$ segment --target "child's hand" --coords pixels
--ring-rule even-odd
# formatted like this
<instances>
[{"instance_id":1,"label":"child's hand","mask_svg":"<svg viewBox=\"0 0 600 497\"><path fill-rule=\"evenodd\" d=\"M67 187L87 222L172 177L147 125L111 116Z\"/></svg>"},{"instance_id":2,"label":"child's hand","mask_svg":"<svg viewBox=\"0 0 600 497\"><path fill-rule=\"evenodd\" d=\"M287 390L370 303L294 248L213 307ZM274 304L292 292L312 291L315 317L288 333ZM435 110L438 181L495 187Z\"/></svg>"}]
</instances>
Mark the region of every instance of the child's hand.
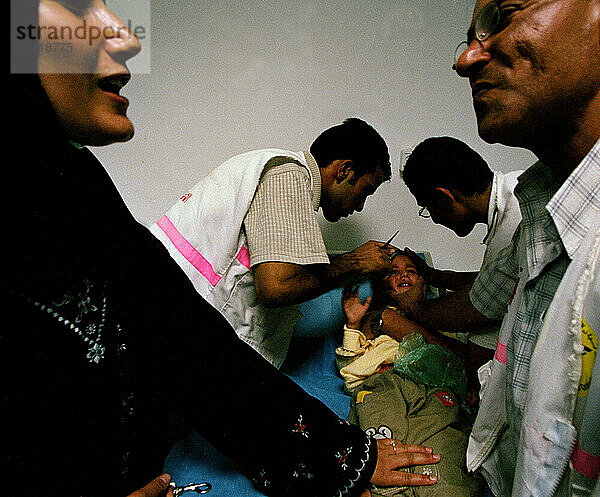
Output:
<instances>
[{"instance_id":1,"label":"child's hand","mask_svg":"<svg viewBox=\"0 0 600 497\"><path fill-rule=\"evenodd\" d=\"M362 321L371 303L371 297L367 297L364 303L361 303L358 293L358 286L346 286L343 291L342 298L342 302L347 321L347 327L353 329L360 329Z\"/></svg>"}]
</instances>

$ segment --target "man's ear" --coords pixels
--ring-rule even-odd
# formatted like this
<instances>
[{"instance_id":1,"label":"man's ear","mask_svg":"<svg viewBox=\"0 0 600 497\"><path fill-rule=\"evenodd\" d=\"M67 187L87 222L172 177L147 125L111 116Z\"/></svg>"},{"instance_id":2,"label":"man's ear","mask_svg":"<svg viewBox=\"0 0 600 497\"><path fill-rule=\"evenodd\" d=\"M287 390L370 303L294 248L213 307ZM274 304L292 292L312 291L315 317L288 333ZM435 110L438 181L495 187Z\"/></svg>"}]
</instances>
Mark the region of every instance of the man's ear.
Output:
<instances>
[{"instance_id":1,"label":"man's ear","mask_svg":"<svg viewBox=\"0 0 600 497\"><path fill-rule=\"evenodd\" d=\"M351 179L354 174L353 164L353 160L339 160L335 161L337 169L336 176L336 180L339 184L346 179Z\"/></svg>"},{"instance_id":2,"label":"man's ear","mask_svg":"<svg viewBox=\"0 0 600 497\"><path fill-rule=\"evenodd\" d=\"M451 205L457 201L455 194L450 190L440 187L436 187L434 190L434 197L439 206L447 206Z\"/></svg>"}]
</instances>

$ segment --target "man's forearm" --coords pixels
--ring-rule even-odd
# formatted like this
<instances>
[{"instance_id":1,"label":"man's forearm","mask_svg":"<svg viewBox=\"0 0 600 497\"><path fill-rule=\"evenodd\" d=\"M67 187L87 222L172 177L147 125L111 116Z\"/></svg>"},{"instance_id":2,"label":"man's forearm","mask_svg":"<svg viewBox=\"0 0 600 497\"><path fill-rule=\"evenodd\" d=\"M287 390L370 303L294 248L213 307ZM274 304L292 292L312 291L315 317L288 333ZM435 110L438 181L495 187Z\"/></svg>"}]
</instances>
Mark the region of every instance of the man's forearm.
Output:
<instances>
[{"instance_id":1,"label":"man's forearm","mask_svg":"<svg viewBox=\"0 0 600 497\"><path fill-rule=\"evenodd\" d=\"M263 304L269 307L276 307L293 305L309 300L330 290L353 278L359 278L382 271L388 271L391 267L388 251L381 248L382 242L369 241L351 252L331 257L330 264L303 265L281 262L267 262L259 264L254 268L254 279L258 297Z\"/></svg>"},{"instance_id":2,"label":"man's forearm","mask_svg":"<svg viewBox=\"0 0 600 497\"><path fill-rule=\"evenodd\" d=\"M334 257L329 264L309 265L303 266L280 263L267 263L259 265L255 270L255 283L260 301L269 307L277 307L293 305L312 299L338 286L357 275L356 263L350 253Z\"/></svg>"},{"instance_id":3,"label":"man's forearm","mask_svg":"<svg viewBox=\"0 0 600 497\"><path fill-rule=\"evenodd\" d=\"M361 276L362 268L358 259L357 259L352 252L330 257L330 264L310 265L298 267L287 279L288 295L293 298L294 303L300 303L311 299L341 285L350 280Z\"/></svg>"},{"instance_id":4,"label":"man's forearm","mask_svg":"<svg viewBox=\"0 0 600 497\"><path fill-rule=\"evenodd\" d=\"M456 271L435 269L432 274L430 284L435 287L458 291L471 286L479 273L477 272L460 272Z\"/></svg>"},{"instance_id":5,"label":"man's forearm","mask_svg":"<svg viewBox=\"0 0 600 497\"><path fill-rule=\"evenodd\" d=\"M476 331L491 324L495 323L477 310L471 302L467 291L462 291L449 294L443 297L418 302L413 304L404 311L407 317L421 324L425 327L431 330L438 330L454 332L469 332Z\"/></svg>"},{"instance_id":6,"label":"man's forearm","mask_svg":"<svg viewBox=\"0 0 600 497\"><path fill-rule=\"evenodd\" d=\"M323 275L323 282L331 283L331 289L350 279L365 276L364 272L364 268L359 257L352 252L342 254L330 257L330 264L326 266L326 270Z\"/></svg>"}]
</instances>

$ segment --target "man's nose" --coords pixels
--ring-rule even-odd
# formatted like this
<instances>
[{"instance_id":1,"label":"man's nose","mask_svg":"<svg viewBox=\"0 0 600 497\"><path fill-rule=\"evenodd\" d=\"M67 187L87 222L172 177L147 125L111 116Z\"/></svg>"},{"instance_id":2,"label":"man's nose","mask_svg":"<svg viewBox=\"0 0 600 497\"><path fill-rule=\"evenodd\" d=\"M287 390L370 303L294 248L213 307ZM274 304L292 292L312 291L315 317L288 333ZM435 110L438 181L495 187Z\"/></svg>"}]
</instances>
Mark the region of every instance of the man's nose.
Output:
<instances>
[{"instance_id":1,"label":"man's nose","mask_svg":"<svg viewBox=\"0 0 600 497\"><path fill-rule=\"evenodd\" d=\"M486 63L491 59L491 55L489 51L486 47L486 44L489 44L488 39L482 42L475 38L470 43L457 59L454 68L458 75L462 77L469 77L474 68Z\"/></svg>"}]
</instances>

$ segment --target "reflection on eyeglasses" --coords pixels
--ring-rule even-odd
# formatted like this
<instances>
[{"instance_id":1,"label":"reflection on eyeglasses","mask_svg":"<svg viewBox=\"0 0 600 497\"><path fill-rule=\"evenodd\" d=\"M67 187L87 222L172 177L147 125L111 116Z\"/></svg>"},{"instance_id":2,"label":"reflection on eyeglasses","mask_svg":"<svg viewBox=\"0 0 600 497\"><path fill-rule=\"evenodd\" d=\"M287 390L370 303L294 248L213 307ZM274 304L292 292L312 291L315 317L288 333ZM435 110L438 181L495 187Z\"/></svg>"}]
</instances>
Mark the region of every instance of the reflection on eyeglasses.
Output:
<instances>
[{"instance_id":1,"label":"reflection on eyeglasses","mask_svg":"<svg viewBox=\"0 0 600 497\"><path fill-rule=\"evenodd\" d=\"M425 218L430 218L431 216L429 212L426 207L421 207L418 213L419 216Z\"/></svg>"},{"instance_id":2,"label":"reflection on eyeglasses","mask_svg":"<svg viewBox=\"0 0 600 497\"><path fill-rule=\"evenodd\" d=\"M452 69L456 70L458 60L474 39L476 39L480 42L487 40L495 31L500 21L500 10L496 1L492 1L482 9L476 18L472 26L467 33L467 40L460 43L455 50ZM465 45L464 49L460 48Z\"/></svg>"}]
</instances>

